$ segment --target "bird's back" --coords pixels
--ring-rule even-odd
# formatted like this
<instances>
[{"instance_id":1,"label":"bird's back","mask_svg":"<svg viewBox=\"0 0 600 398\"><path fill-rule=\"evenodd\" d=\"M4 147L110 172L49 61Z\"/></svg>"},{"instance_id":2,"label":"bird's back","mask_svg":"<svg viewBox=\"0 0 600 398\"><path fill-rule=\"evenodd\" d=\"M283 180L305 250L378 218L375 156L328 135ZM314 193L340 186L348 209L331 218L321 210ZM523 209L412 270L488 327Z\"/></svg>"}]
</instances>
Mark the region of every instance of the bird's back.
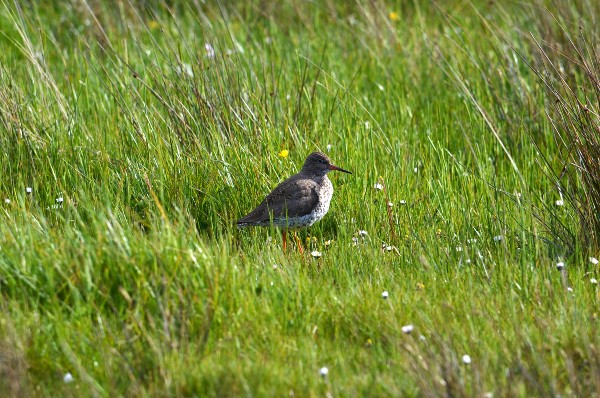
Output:
<instances>
[{"instance_id":1,"label":"bird's back","mask_svg":"<svg viewBox=\"0 0 600 398\"><path fill-rule=\"evenodd\" d=\"M258 206L247 215L237 221L238 227L255 226L266 226L270 225L272 221L275 226L284 227L294 223L294 221L310 215L319 202L320 182L301 173L298 173L279 184Z\"/></svg>"}]
</instances>

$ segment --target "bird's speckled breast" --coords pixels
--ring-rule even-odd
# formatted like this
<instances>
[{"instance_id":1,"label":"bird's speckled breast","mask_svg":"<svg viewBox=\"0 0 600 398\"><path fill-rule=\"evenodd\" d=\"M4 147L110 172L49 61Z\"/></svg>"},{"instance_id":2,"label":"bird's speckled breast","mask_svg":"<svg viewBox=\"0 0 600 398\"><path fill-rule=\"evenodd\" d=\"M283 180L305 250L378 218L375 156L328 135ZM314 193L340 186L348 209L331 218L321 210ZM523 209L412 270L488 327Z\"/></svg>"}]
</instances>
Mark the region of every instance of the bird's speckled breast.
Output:
<instances>
[{"instance_id":1,"label":"bird's speckled breast","mask_svg":"<svg viewBox=\"0 0 600 398\"><path fill-rule=\"evenodd\" d=\"M329 210L330 203L333 193L333 186L331 182L326 175L324 177L318 194L319 196L319 201L316 207L311 213L312 218L314 219L313 223L322 219Z\"/></svg>"},{"instance_id":2,"label":"bird's speckled breast","mask_svg":"<svg viewBox=\"0 0 600 398\"><path fill-rule=\"evenodd\" d=\"M318 193L319 199L317 204L311 213L304 216L291 218L287 220L287 228L294 229L304 228L312 225L323 218L329 210L330 203L333 193L333 186L330 180L325 175L320 185L320 189Z\"/></svg>"}]
</instances>

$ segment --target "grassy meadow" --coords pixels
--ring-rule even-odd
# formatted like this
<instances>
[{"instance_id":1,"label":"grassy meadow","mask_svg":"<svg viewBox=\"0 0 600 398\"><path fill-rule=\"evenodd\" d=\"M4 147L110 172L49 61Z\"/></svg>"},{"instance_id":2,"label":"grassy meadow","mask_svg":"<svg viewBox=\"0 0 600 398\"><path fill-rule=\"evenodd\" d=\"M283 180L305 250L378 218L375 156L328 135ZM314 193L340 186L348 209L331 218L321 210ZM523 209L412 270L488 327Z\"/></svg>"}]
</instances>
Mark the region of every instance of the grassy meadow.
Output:
<instances>
[{"instance_id":1,"label":"grassy meadow","mask_svg":"<svg viewBox=\"0 0 600 398\"><path fill-rule=\"evenodd\" d=\"M600 395L599 269L600 245L600 49L600 4L592 1L335 1L101 1L97 0L37 2L2 0L0 12L0 397L224 396L588 397ZM238 229L234 221L249 212L276 184L299 170L307 154L316 150L325 151L335 164L354 174L330 173L335 190L330 210L322 221L299 233L306 252L281 251L281 236L276 229Z\"/></svg>"}]
</instances>

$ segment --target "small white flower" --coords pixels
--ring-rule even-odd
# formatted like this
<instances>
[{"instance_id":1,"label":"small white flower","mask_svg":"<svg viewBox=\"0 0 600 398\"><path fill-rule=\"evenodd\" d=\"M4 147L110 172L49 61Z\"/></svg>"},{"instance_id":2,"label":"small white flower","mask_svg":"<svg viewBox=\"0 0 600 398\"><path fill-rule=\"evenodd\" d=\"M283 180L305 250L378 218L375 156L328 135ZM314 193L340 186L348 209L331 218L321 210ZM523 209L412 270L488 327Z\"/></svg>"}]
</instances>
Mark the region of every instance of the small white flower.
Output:
<instances>
[{"instance_id":1,"label":"small white flower","mask_svg":"<svg viewBox=\"0 0 600 398\"><path fill-rule=\"evenodd\" d=\"M70 383L74 381L74 378L70 372L67 372L63 377L64 384L65 383Z\"/></svg>"},{"instance_id":2,"label":"small white flower","mask_svg":"<svg viewBox=\"0 0 600 398\"><path fill-rule=\"evenodd\" d=\"M414 329L414 326L411 324L407 324L409 325L406 325L401 328L402 332L406 334L410 334Z\"/></svg>"},{"instance_id":3,"label":"small white flower","mask_svg":"<svg viewBox=\"0 0 600 398\"><path fill-rule=\"evenodd\" d=\"M365 230L359 230L358 232L359 236L363 237L368 235L367 231Z\"/></svg>"},{"instance_id":4,"label":"small white flower","mask_svg":"<svg viewBox=\"0 0 600 398\"><path fill-rule=\"evenodd\" d=\"M27 194L31 194L32 192L32 188L30 187L26 187L26 192Z\"/></svg>"},{"instance_id":5,"label":"small white flower","mask_svg":"<svg viewBox=\"0 0 600 398\"><path fill-rule=\"evenodd\" d=\"M387 245L386 248L387 251L391 251L393 250L393 246L389 245Z\"/></svg>"},{"instance_id":6,"label":"small white flower","mask_svg":"<svg viewBox=\"0 0 600 398\"><path fill-rule=\"evenodd\" d=\"M383 185L379 183L375 183L377 184L374 184L374 189L378 190L382 190L383 189Z\"/></svg>"},{"instance_id":7,"label":"small white flower","mask_svg":"<svg viewBox=\"0 0 600 398\"><path fill-rule=\"evenodd\" d=\"M382 298L387 299L389 295L388 291L384 291L383 293L382 291Z\"/></svg>"},{"instance_id":8,"label":"small white flower","mask_svg":"<svg viewBox=\"0 0 600 398\"><path fill-rule=\"evenodd\" d=\"M96 361L94 361L93 364L94 367L98 367L99 365L100 364Z\"/></svg>"},{"instance_id":9,"label":"small white flower","mask_svg":"<svg viewBox=\"0 0 600 398\"><path fill-rule=\"evenodd\" d=\"M594 257L590 257L589 260L592 264L597 265L599 262L599 260Z\"/></svg>"},{"instance_id":10,"label":"small white flower","mask_svg":"<svg viewBox=\"0 0 600 398\"><path fill-rule=\"evenodd\" d=\"M357 237L353 237L352 240L355 246L356 245L358 244L358 239Z\"/></svg>"},{"instance_id":11,"label":"small white flower","mask_svg":"<svg viewBox=\"0 0 600 398\"><path fill-rule=\"evenodd\" d=\"M389 202L387 203L388 207L393 207L393 203L391 202Z\"/></svg>"},{"instance_id":12,"label":"small white flower","mask_svg":"<svg viewBox=\"0 0 600 398\"><path fill-rule=\"evenodd\" d=\"M384 90L384 89L383 85L379 84L377 84L377 86L379 89L379 90L383 92Z\"/></svg>"},{"instance_id":13,"label":"small white flower","mask_svg":"<svg viewBox=\"0 0 600 398\"><path fill-rule=\"evenodd\" d=\"M326 151L329 152L331 151L332 147L331 143L330 145L329 143L326 147Z\"/></svg>"},{"instance_id":14,"label":"small white flower","mask_svg":"<svg viewBox=\"0 0 600 398\"><path fill-rule=\"evenodd\" d=\"M470 265L471 261L470 259L466 259L465 261L468 265L469 263Z\"/></svg>"},{"instance_id":15,"label":"small white flower","mask_svg":"<svg viewBox=\"0 0 600 398\"><path fill-rule=\"evenodd\" d=\"M462 356L462 362L465 364L470 364L471 362L471 357L468 355L466 354Z\"/></svg>"},{"instance_id":16,"label":"small white flower","mask_svg":"<svg viewBox=\"0 0 600 398\"><path fill-rule=\"evenodd\" d=\"M502 235L498 235L496 236L492 239L496 242L500 242L499 241L503 240L503 236Z\"/></svg>"},{"instance_id":17,"label":"small white flower","mask_svg":"<svg viewBox=\"0 0 600 398\"><path fill-rule=\"evenodd\" d=\"M562 206L564 205L564 201L561 199L557 200L556 200L555 204L557 205L555 206Z\"/></svg>"},{"instance_id":18,"label":"small white flower","mask_svg":"<svg viewBox=\"0 0 600 398\"><path fill-rule=\"evenodd\" d=\"M463 250L461 246L457 246L456 249L457 252L462 252L462 250Z\"/></svg>"},{"instance_id":19,"label":"small white flower","mask_svg":"<svg viewBox=\"0 0 600 398\"><path fill-rule=\"evenodd\" d=\"M63 197L59 197L56 199L56 203L62 203L64 202L64 198Z\"/></svg>"},{"instance_id":20,"label":"small white flower","mask_svg":"<svg viewBox=\"0 0 600 398\"><path fill-rule=\"evenodd\" d=\"M11 200L7 198L3 201L7 204L10 204L11 202Z\"/></svg>"},{"instance_id":21,"label":"small white flower","mask_svg":"<svg viewBox=\"0 0 600 398\"><path fill-rule=\"evenodd\" d=\"M319 371L319 375L322 377L326 377L328 374L328 368L326 367L321 367Z\"/></svg>"},{"instance_id":22,"label":"small white flower","mask_svg":"<svg viewBox=\"0 0 600 398\"><path fill-rule=\"evenodd\" d=\"M567 291L569 292L573 292L573 291L572 287L567 287Z\"/></svg>"},{"instance_id":23,"label":"small white flower","mask_svg":"<svg viewBox=\"0 0 600 398\"><path fill-rule=\"evenodd\" d=\"M426 337L424 335L420 335L419 338L419 340L424 341L426 341Z\"/></svg>"},{"instance_id":24,"label":"small white flower","mask_svg":"<svg viewBox=\"0 0 600 398\"><path fill-rule=\"evenodd\" d=\"M277 264L273 264L273 269L277 269L278 267L278 265Z\"/></svg>"},{"instance_id":25,"label":"small white flower","mask_svg":"<svg viewBox=\"0 0 600 398\"><path fill-rule=\"evenodd\" d=\"M418 173L418 168L416 167L413 169L414 173Z\"/></svg>"},{"instance_id":26,"label":"small white flower","mask_svg":"<svg viewBox=\"0 0 600 398\"><path fill-rule=\"evenodd\" d=\"M311 254L314 258L318 258L322 256L322 253L318 251L314 250L316 251L312 251Z\"/></svg>"},{"instance_id":27,"label":"small white flower","mask_svg":"<svg viewBox=\"0 0 600 398\"><path fill-rule=\"evenodd\" d=\"M206 54L208 58L214 58L215 56L215 51L213 47L210 43L206 43L205 46Z\"/></svg>"},{"instance_id":28,"label":"small white flower","mask_svg":"<svg viewBox=\"0 0 600 398\"><path fill-rule=\"evenodd\" d=\"M556 267L559 271L560 270L564 269L565 265L564 262L560 261L561 262L557 262Z\"/></svg>"},{"instance_id":29,"label":"small white flower","mask_svg":"<svg viewBox=\"0 0 600 398\"><path fill-rule=\"evenodd\" d=\"M370 124L369 121L366 121L365 124L365 129L369 129L370 128Z\"/></svg>"},{"instance_id":30,"label":"small white flower","mask_svg":"<svg viewBox=\"0 0 600 398\"><path fill-rule=\"evenodd\" d=\"M402 205L405 205L406 203L406 201L405 200L401 200L398 202Z\"/></svg>"},{"instance_id":31,"label":"small white flower","mask_svg":"<svg viewBox=\"0 0 600 398\"><path fill-rule=\"evenodd\" d=\"M591 278L590 281L590 283L595 284L599 283L598 282L597 279L593 278Z\"/></svg>"}]
</instances>

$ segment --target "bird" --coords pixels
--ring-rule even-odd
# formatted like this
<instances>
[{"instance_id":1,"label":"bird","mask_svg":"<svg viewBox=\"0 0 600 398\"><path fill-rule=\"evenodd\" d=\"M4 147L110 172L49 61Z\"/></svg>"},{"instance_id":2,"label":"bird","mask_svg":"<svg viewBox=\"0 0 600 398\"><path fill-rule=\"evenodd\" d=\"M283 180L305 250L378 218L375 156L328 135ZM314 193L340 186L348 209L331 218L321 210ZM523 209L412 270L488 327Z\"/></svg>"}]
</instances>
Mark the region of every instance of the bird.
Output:
<instances>
[{"instance_id":1,"label":"bird","mask_svg":"<svg viewBox=\"0 0 600 398\"><path fill-rule=\"evenodd\" d=\"M272 225L281 229L283 242L283 251L286 252L287 230L296 230L310 226L324 217L328 211L333 193L333 186L326 174L334 170L350 174L351 172L332 164L328 156L320 152L313 152L307 156L300 172L288 178L275 187L258 206L245 216L237 220L237 226L241 228L255 226L263 227ZM298 250L303 251L299 238L295 235L298 245Z\"/></svg>"}]
</instances>

